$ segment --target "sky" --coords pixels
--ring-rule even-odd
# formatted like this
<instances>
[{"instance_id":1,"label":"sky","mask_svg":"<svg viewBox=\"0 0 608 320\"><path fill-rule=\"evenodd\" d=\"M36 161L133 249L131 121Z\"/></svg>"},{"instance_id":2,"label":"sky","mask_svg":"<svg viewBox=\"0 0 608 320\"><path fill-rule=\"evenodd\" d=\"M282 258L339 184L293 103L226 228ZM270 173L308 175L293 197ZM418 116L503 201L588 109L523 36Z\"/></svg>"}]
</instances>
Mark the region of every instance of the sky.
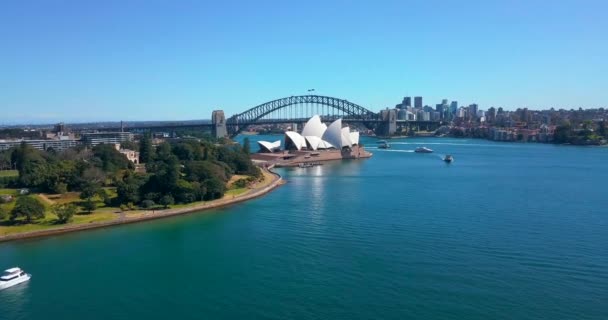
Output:
<instances>
[{"instance_id":1,"label":"sky","mask_svg":"<svg viewBox=\"0 0 608 320\"><path fill-rule=\"evenodd\" d=\"M346 99L375 111L398 104L404 96L424 96L424 104L433 106L444 98L464 104L478 103L482 110L494 106L512 110L519 107L542 108L608 107L608 1L516 1L354 1L231 1L39 0L0 0L0 124L96 121L209 119L213 109L223 109L228 116L277 98L303 94L314 88L317 94Z\"/></svg>"}]
</instances>

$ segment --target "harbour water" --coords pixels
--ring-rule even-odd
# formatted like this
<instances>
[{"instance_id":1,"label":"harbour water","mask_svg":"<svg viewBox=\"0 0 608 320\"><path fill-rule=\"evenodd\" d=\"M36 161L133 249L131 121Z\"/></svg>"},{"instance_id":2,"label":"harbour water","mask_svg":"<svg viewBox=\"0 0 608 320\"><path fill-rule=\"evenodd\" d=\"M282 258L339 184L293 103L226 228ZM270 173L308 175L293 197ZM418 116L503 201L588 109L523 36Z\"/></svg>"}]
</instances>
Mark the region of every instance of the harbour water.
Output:
<instances>
[{"instance_id":1,"label":"harbour water","mask_svg":"<svg viewBox=\"0 0 608 320\"><path fill-rule=\"evenodd\" d=\"M289 183L261 198L212 212L40 239L0 244L0 268L20 266L34 275L29 283L0 292L0 319L406 319L608 319L608 148L499 143L480 140L436 138L390 140L391 150L375 149L375 139L363 138L366 148L375 154L371 159L336 162L310 168L289 168L278 170ZM436 150L433 154L417 154L412 150L423 145ZM454 156L453 164L443 163L441 156L448 153ZM254 137L273 141L274 137Z\"/></svg>"}]
</instances>

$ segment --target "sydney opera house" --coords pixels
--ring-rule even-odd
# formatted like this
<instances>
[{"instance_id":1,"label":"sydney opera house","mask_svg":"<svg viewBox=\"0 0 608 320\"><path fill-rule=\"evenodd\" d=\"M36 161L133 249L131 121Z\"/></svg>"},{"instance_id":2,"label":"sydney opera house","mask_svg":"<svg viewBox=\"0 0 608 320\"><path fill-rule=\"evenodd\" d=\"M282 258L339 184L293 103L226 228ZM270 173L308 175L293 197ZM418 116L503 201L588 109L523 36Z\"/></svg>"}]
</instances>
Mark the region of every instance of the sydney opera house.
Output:
<instances>
[{"instance_id":1,"label":"sydney opera house","mask_svg":"<svg viewBox=\"0 0 608 320\"><path fill-rule=\"evenodd\" d=\"M290 131L285 132L284 142L284 149L281 149L281 141L270 142L266 141L258 141L260 151L251 157L255 160L264 161L281 166L286 166L297 165L301 163L346 159L368 158L373 155L367 151L359 143L359 132L353 131L352 133L348 127L342 127L342 120L338 119L328 126L323 123L317 114L308 120L301 133Z\"/></svg>"}]
</instances>

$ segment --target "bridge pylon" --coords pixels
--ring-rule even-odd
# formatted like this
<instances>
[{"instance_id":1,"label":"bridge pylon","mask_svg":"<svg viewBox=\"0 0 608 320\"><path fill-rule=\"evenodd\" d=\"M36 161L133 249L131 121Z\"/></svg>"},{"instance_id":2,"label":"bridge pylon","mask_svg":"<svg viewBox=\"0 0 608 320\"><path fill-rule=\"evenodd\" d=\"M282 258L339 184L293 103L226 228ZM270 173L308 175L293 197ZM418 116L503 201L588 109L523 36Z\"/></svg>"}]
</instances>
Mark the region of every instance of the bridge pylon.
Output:
<instances>
[{"instance_id":1,"label":"bridge pylon","mask_svg":"<svg viewBox=\"0 0 608 320\"><path fill-rule=\"evenodd\" d=\"M226 137L227 136L227 132L226 121L225 116L223 110L214 110L212 113L212 118L211 116L212 124L212 135L217 139Z\"/></svg>"}]
</instances>

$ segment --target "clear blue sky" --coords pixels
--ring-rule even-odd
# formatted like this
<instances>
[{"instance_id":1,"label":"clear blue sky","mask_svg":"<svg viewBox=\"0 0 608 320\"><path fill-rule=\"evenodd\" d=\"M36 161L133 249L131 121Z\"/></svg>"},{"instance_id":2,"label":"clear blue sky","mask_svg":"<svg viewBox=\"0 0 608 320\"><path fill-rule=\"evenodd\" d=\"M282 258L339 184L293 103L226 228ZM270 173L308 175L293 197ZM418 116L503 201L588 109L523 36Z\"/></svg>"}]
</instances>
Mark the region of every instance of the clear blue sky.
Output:
<instances>
[{"instance_id":1,"label":"clear blue sky","mask_svg":"<svg viewBox=\"0 0 608 320\"><path fill-rule=\"evenodd\" d=\"M110 1L8 0L0 2L0 123L105 120L165 120L209 118L212 109L223 108L228 115L276 98L304 93L314 87L319 94L344 98L375 110L396 105L406 95L423 95L425 104L434 105L444 98L465 103L477 102L483 110L490 106L547 108L552 107L607 107L608 96L608 1L365 1L138 1L124 0Z\"/></svg>"}]
</instances>

